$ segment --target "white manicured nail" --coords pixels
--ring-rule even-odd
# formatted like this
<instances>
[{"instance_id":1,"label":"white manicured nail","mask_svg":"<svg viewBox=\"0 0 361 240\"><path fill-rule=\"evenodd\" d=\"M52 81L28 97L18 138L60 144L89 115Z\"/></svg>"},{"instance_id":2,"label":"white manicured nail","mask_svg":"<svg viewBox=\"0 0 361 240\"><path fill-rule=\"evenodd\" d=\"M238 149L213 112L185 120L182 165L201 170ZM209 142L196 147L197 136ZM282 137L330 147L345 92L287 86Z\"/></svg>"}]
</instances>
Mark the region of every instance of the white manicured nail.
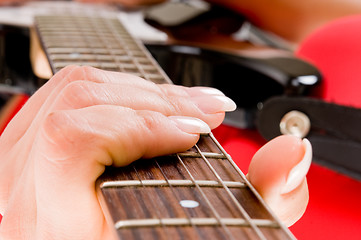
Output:
<instances>
[{"instance_id":1,"label":"white manicured nail","mask_svg":"<svg viewBox=\"0 0 361 240\"><path fill-rule=\"evenodd\" d=\"M237 107L234 101L231 99L223 95L203 95L201 96L192 97L191 100L197 105L200 110L207 114L211 114L219 112L225 112L234 111Z\"/></svg>"},{"instance_id":2,"label":"white manicured nail","mask_svg":"<svg viewBox=\"0 0 361 240\"><path fill-rule=\"evenodd\" d=\"M219 95L224 96L224 93L221 91L215 88L207 87L195 87L191 88L191 90L193 93L201 94L212 95Z\"/></svg>"},{"instance_id":3,"label":"white manicured nail","mask_svg":"<svg viewBox=\"0 0 361 240\"><path fill-rule=\"evenodd\" d=\"M307 139L303 139L303 143L305 150L305 154L302 160L295 166L292 169L289 173L287 179L286 183L281 192L283 194L287 193L292 191L301 184L305 177L310 167L312 160L312 148L311 144Z\"/></svg>"},{"instance_id":4,"label":"white manicured nail","mask_svg":"<svg viewBox=\"0 0 361 240\"><path fill-rule=\"evenodd\" d=\"M206 123L199 119L191 117L179 116L169 116L171 117L167 117L174 122L178 128L185 132L190 133L194 133L198 134L203 133L209 133L211 130L209 126Z\"/></svg>"}]
</instances>

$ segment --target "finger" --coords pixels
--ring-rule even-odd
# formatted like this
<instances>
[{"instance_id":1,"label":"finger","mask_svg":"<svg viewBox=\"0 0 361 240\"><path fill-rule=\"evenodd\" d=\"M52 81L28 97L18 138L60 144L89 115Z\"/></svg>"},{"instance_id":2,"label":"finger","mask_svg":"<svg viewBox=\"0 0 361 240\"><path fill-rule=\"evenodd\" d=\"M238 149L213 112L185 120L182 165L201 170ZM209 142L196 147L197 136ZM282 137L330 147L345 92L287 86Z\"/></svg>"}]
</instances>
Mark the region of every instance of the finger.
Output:
<instances>
[{"instance_id":1,"label":"finger","mask_svg":"<svg viewBox=\"0 0 361 240\"><path fill-rule=\"evenodd\" d=\"M209 88L187 88L170 85L161 85L151 90L145 89L141 89L131 86L121 84L97 83L82 81L78 81L70 83L60 92L55 102L51 107L50 111L65 109L77 109L95 105L116 105L130 108L136 110L149 110L156 111L168 116L173 115L177 115L192 116L201 119L209 124L213 129L222 122L225 111L233 111L236 107L235 103L230 99L223 95L220 91Z\"/></svg>"},{"instance_id":2,"label":"finger","mask_svg":"<svg viewBox=\"0 0 361 240\"><path fill-rule=\"evenodd\" d=\"M107 82L121 84L123 83L145 89L155 88L151 82L147 82L140 78L129 74L114 72L109 72L90 67L68 66L61 70L56 74L43 86L34 94L9 124L2 135L2 139L6 139L7 145L5 146L10 146L17 142L26 132L32 122L38 123L34 127L39 127L39 118L43 118L47 111L54 101L60 91L68 84L74 81L83 80L94 82L103 83ZM43 113L38 117L39 111Z\"/></svg>"},{"instance_id":3,"label":"finger","mask_svg":"<svg viewBox=\"0 0 361 240\"><path fill-rule=\"evenodd\" d=\"M272 140L264 146L255 154L249 167L248 178L266 202L285 224L289 226L296 222L303 214L308 203L308 190L306 176L311 163L312 155L312 151L310 143L306 139L302 140L296 137L290 136L281 136Z\"/></svg>"},{"instance_id":4,"label":"finger","mask_svg":"<svg viewBox=\"0 0 361 240\"><path fill-rule=\"evenodd\" d=\"M71 66L62 70L57 74L33 96L27 104L12 122L12 126L8 128L10 136L2 136L7 142L2 144L4 148L2 152L13 150L13 155L7 157L8 165L3 161L1 172L1 182L4 189L13 189L13 186L16 182L29 153L26 151L30 148L23 149L23 145L32 146L34 136L43 120L50 112L55 110L72 108L64 105L66 101L75 103L74 108L90 106L93 104L111 104L127 106L137 109L148 109L162 112L168 115L180 115L195 116L200 118L207 122L212 128L219 125L223 119L224 115L223 112L212 114L202 112L202 106L217 106L217 104L209 104L208 96L217 95L224 95L217 90L209 88L187 88L178 86L164 85L159 86L135 76L112 72L107 72L87 67L79 67ZM90 88L82 87L88 91L83 91L76 87L78 82L89 83ZM9 194L7 190L3 190L2 199L6 199ZM107 87L100 87L95 85L112 85ZM185 100L183 100L191 97L195 101ZM212 110L220 111L219 106ZM85 79L87 80L81 81L74 79ZM217 102L217 96L213 99ZM218 105L222 102L218 100ZM131 94L127 91L131 90Z\"/></svg>"},{"instance_id":5,"label":"finger","mask_svg":"<svg viewBox=\"0 0 361 240\"><path fill-rule=\"evenodd\" d=\"M35 172L38 204L43 207L38 213L39 224L41 224L43 229L55 229L60 232L68 232L81 230L86 233L94 234L93 229L95 225L101 225L99 218L93 218L91 209L100 210L94 189L94 182L103 171L105 165L123 166L142 157L147 158L185 150L197 142L200 132L209 132L209 127L203 122L194 118L179 116L167 117L159 113L150 111L136 111L131 109L115 106L93 106L87 108L55 112L47 118L42 132L37 139L39 146ZM89 219L88 224L80 224L83 219ZM48 221L42 219L56 219L56 222Z\"/></svg>"},{"instance_id":6,"label":"finger","mask_svg":"<svg viewBox=\"0 0 361 240\"><path fill-rule=\"evenodd\" d=\"M98 83L110 83L130 86L149 91L159 92L163 90L170 95L191 95L198 92L217 92L217 90L204 90L207 88L196 88L188 92L185 87L164 86L160 88L155 84L133 75L122 73L105 71L90 67L83 67L69 66L60 71L32 96L28 102L17 115L9 125L3 135L6 136L8 146L10 146L19 140L25 133L32 122L36 122L34 128L38 128L42 118L44 118L48 113L51 106L62 90L68 85L75 81L79 81L80 80Z\"/></svg>"},{"instance_id":7,"label":"finger","mask_svg":"<svg viewBox=\"0 0 361 240\"><path fill-rule=\"evenodd\" d=\"M44 123L42 133L48 147L42 146L40 149L52 154L57 154L60 156L49 155L55 159L64 159L63 155L70 156L74 158L84 156L91 158L93 156L98 156L98 152L109 154L115 159L111 164L119 165L123 166L133 161L142 157L151 157L168 153L186 150L195 144L199 137L199 133L208 132L210 129L207 124L197 118L181 116L165 116L158 112L143 110L135 110L118 106L110 105L98 105L76 110L70 110L56 111L49 115ZM104 162L103 165L109 165ZM106 152L103 147L107 148Z\"/></svg>"}]
</instances>

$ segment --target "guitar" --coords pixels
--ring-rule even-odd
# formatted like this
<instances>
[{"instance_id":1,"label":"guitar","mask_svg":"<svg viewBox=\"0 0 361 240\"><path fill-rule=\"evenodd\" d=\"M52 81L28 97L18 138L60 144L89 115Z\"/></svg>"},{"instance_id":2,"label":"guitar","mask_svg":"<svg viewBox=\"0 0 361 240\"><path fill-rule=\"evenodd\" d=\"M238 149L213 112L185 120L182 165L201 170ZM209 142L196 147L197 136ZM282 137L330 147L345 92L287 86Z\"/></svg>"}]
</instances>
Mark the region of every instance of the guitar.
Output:
<instances>
[{"instance_id":1,"label":"guitar","mask_svg":"<svg viewBox=\"0 0 361 240\"><path fill-rule=\"evenodd\" d=\"M284 239L294 239L289 230L277 219L230 157L211 134L203 135L194 147L185 152L144 161L139 160L126 167L120 168L107 168L104 174L97 180L97 188L104 212L110 224L114 224L114 235L121 239ZM37 35L44 50L53 73L70 64L87 65L107 70L125 72L137 75L155 83L171 83L171 81L143 45L129 34L117 17L110 15L78 13L74 15L61 13L48 15L39 15L35 17L35 26Z\"/></svg>"}]
</instances>

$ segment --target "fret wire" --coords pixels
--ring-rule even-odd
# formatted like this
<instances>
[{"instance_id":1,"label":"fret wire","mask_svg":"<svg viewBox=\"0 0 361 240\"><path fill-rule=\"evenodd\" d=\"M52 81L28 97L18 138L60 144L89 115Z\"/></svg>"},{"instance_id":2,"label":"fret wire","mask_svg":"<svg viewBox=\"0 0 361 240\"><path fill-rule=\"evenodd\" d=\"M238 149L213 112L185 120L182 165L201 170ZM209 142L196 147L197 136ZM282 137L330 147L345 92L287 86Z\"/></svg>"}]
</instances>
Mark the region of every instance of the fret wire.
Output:
<instances>
[{"instance_id":1,"label":"fret wire","mask_svg":"<svg viewBox=\"0 0 361 240\"><path fill-rule=\"evenodd\" d=\"M190 180L141 180L143 181L137 180L121 180L119 181L107 181L103 183L102 183L101 187L103 188L120 187L136 187L140 186L151 187L161 187L170 185L176 187L182 186L183 187L193 187L196 185ZM223 187L218 181L210 180L197 180L195 181L199 186L204 187L211 187L216 188ZM225 185L230 188L242 188L246 187L245 183L234 181L224 181Z\"/></svg>"},{"instance_id":2,"label":"fret wire","mask_svg":"<svg viewBox=\"0 0 361 240\"><path fill-rule=\"evenodd\" d=\"M176 155L179 161L186 171L191 179L195 186L201 194L204 199L209 207L213 213L213 214L217 220L219 225L222 226L222 227L227 235L228 235L229 239L234 239L233 235L221 220L221 218L215 208L207 197L203 190L201 188L196 181L194 177L191 173L187 167L184 162L178 154Z\"/></svg>"},{"instance_id":3,"label":"fret wire","mask_svg":"<svg viewBox=\"0 0 361 240\"><path fill-rule=\"evenodd\" d=\"M167 226L190 226L191 223L198 226L215 226L219 225L218 219L214 218L189 218L191 219L185 218L161 218L159 219L143 219L121 220L116 222L115 225L116 229L129 228L150 227L154 227L162 225ZM241 226L245 227L249 225L246 220L239 218L220 218L221 222L228 226ZM253 219L252 222L259 227L276 228L278 227L278 224L270 220L260 219Z\"/></svg>"},{"instance_id":4,"label":"fret wire","mask_svg":"<svg viewBox=\"0 0 361 240\"><path fill-rule=\"evenodd\" d=\"M224 159L228 158L223 154L207 152L205 152L204 155L205 156L209 158ZM184 157L191 157L195 158L200 157L200 154L199 153L191 152L181 152L183 153L178 153L179 156Z\"/></svg>"},{"instance_id":5,"label":"fret wire","mask_svg":"<svg viewBox=\"0 0 361 240\"><path fill-rule=\"evenodd\" d=\"M249 224L249 225L255 232L260 239L265 240L266 240L265 236L263 234L257 226L252 222L250 217L246 211L241 205L230 190L223 181L219 175L210 163L205 157L197 145L195 145L195 147L200 154L201 154L202 158L205 162L214 175L218 180L220 184L221 184L228 194L243 216Z\"/></svg>"},{"instance_id":6,"label":"fret wire","mask_svg":"<svg viewBox=\"0 0 361 240\"><path fill-rule=\"evenodd\" d=\"M155 209L155 214L156 214L158 219L160 220L160 224L159 224L165 231L167 236L171 236L170 235L168 230L163 223L161 216L161 215L158 208L156 206L153 201L150 201L153 206L153 209ZM141 179L140 175L135 166L133 166L133 169L135 172L139 181L142 183L142 179ZM146 187L142 184L143 189L145 189L145 191L148 197L148 199L151 199L151 195L149 193L146 189Z\"/></svg>"},{"instance_id":7,"label":"fret wire","mask_svg":"<svg viewBox=\"0 0 361 240\"><path fill-rule=\"evenodd\" d=\"M150 62L151 64L157 71L160 75L163 81L167 83L173 83L165 73L155 61L148 51L147 51L143 45L144 44L140 44L137 40L132 38L128 32L124 29L124 33L130 38L132 42L136 44L136 45L142 52L146 57L146 61ZM144 72L144 70L143 69L139 67L139 63L135 60L137 59L133 57L132 59L133 63L137 66L138 70L144 75L144 78L151 81L148 74ZM123 44L121 36L120 38L118 33L112 24L113 32L113 34L117 36L117 38L116 39ZM127 54L129 56L133 56L133 55L129 50L128 52L126 48ZM124 28L124 26L118 25Z\"/></svg>"},{"instance_id":8,"label":"fret wire","mask_svg":"<svg viewBox=\"0 0 361 240\"><path fill-rule=\"evenodd\" d=\"M108 51L108 55L109 54L112 56L120 71L124 71L124 70L119 60L113 53L112 48L109 47L108 44L106 44L105 40L101 36L98 31L99 31L98 28L94 27L96 33L99 37L103 43L103 47L104 45ZM110 22L109 24L109 19L107 19L108 21L106 21L108 27L112 26L112 25ZM127 56L130 56L128 51L125 49L124 49L126 53ZM113 28L111 33L113 37L114 35L115 37L114 33L114 29ZM92 21L93 26L94 26L94 22L95 20Z\"/></svg>"},{"instance_id":9,"label":"fret wire","mask_svg":"<svg viewBox=\"0 0 361 240\"><path fill-rule=\"evenodd\" d=\"M119 44L122 46L127 45L123 43L125 42L124 41L122 37L119 37L119 34L117 30L115 29L114 28L113 24L109 23L109 21L107 22L110 29L111 28L112 30L112 34ZM132 63L137 67L137 69L141 75L145 77L145 73L144 72L139 66L136 61L134 57L132 58L131 59ZM124 52L125 51L127 56L133 56L132 52L127 48L124 48ZM119 68L124 71L124 69L120 63L119 62L117 58L115 58L115 61L119 64ZM111 51L110 52L110 54L112 54ZM124 33L126 33L125 30ZM110 50L112 49L108 49ZM147 80L149 80L148 78Z\"/></svg>"},{"instance_id":10,"label":"fret wire","mask_svg":"<svg viewBox=\"0 0 361 240\"><path fill-rule=\"evenodd\" d=\"M170 183L169 185L169 180L161 167L157 160L155 162L157 166L161 172L164 178L167 182L170 189L174 196L177 200L179 202L182 200L180 199L179 199L172 185ZM199 237L202 237L202 234L195 224L191 221L191 217L187 211L183 208L182 209L183 211L187 217L187 219L189 223L189 225L193 227L197 233Z\"/></svg>"},{"instance_id":11,"label":"fret wire","mask_svg":"<svg viewBox=\"0 0 361 240\"><path fill-rule=\"evenodd\" d=\"M213 141L218 147L224 155L220 154L214 154L214 156L210 156L214 153L207 154L209 153L203 153L204 157L202 154L187 153L182 153L177 156L181 163L186 167L181 158L182 157L200 157L200 156L207 158L207 157L212 158L227 159L229 162L244 180L246 185L252 190L252 194L255 194L258 199L268 211L274 218L276 220L279 222L272 212L266 204L264 204L264 201L255 190L251 184L250 186L250 184L243 174L231 158L220 145L217 140L216 141L212 133L209 134L209 135ZM85 49L75 48L80 50L76 52L91 50L93 54L98 54L99 52L100 51L104 51L100 48L89 48ZM47 50L50 55L58 51L58 52L62 52L63 47L57 48L52 48ZM290 233L288 229L281 224L277 227L281 227L284 232L288 234L288 237L293 238ZM165 80L165 81L170 82L168 78L164 73L162 69L159 72ZM145 78L149 78L148 74L145 75L145 73L142 69L144 79ZM108 23L112 25L112 30L116 32L118 30L111 24L113 23ZM198 185L198 189L201 184L198 182L194 182L194 186ZM230 186L226 184L228 183L224 181L223 180L223 185L224 183L228 189ZM132 52L130 55L129 54L130 49L126 54L129 56L133 56ZM152 62L152 58L148 58L147 60ZM136 66L138 69L142 67L138 65ZM117 35L117 39L119 38L119 34L115 34ZM189 175L190 173L188 169L187 169L186 169ZM109 48L106 43L107 49L110 49ZM250 220L253 221L257 221L254 219ZM145 52L149 55L150 55L147 51ZM109 50L105 53L108 54ZM121 39L124 36L120 36ZM100 38L103 42L104 42L102 38ZM155 66L159 66L156 63ZM110 53L117 51L115 50ZM72 48L74 53L74 48ZM145 47L143 46L142 50ZM99 37L99 33L97 33L98 35ZM146 185L142 186L145 187ZM69 47L66 48L69 49ZM159 68L156 69L159 70ZM172 185L169 186L172 187ZM219 224L218 221L217 224ZM146 79L149 80L151 79Z\"/></svg>"}]
</instances>

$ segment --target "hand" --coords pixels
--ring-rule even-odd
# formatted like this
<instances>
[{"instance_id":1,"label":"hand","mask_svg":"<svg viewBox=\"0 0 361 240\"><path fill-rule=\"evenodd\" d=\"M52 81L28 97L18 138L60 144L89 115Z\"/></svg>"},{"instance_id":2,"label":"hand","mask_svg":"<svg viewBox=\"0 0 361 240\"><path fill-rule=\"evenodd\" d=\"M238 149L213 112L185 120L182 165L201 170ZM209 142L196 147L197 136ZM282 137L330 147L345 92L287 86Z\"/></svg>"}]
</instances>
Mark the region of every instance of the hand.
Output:
<instances>
[{"instance_id":1,"label":"hand","mask_svg":"<svg viewBox=\"0 0 361 240\"><path fill-rule=\"evenodd\" d=\"M107 72L88 67L79 67L71 66L60 71L33 95L8 126L0 138L0 210L3 215L0 231L0 239L110 239L110 233L95 192L95 182L107 165L124 166L140 158L147 158L186 150L196 143L200 133L207 132L221 123L224 117L224 111L235 110L235 103L216 89L195 87L191 88L169 85L156 85L137 77L121 73Z\"/></svg>"}]
</instances>

